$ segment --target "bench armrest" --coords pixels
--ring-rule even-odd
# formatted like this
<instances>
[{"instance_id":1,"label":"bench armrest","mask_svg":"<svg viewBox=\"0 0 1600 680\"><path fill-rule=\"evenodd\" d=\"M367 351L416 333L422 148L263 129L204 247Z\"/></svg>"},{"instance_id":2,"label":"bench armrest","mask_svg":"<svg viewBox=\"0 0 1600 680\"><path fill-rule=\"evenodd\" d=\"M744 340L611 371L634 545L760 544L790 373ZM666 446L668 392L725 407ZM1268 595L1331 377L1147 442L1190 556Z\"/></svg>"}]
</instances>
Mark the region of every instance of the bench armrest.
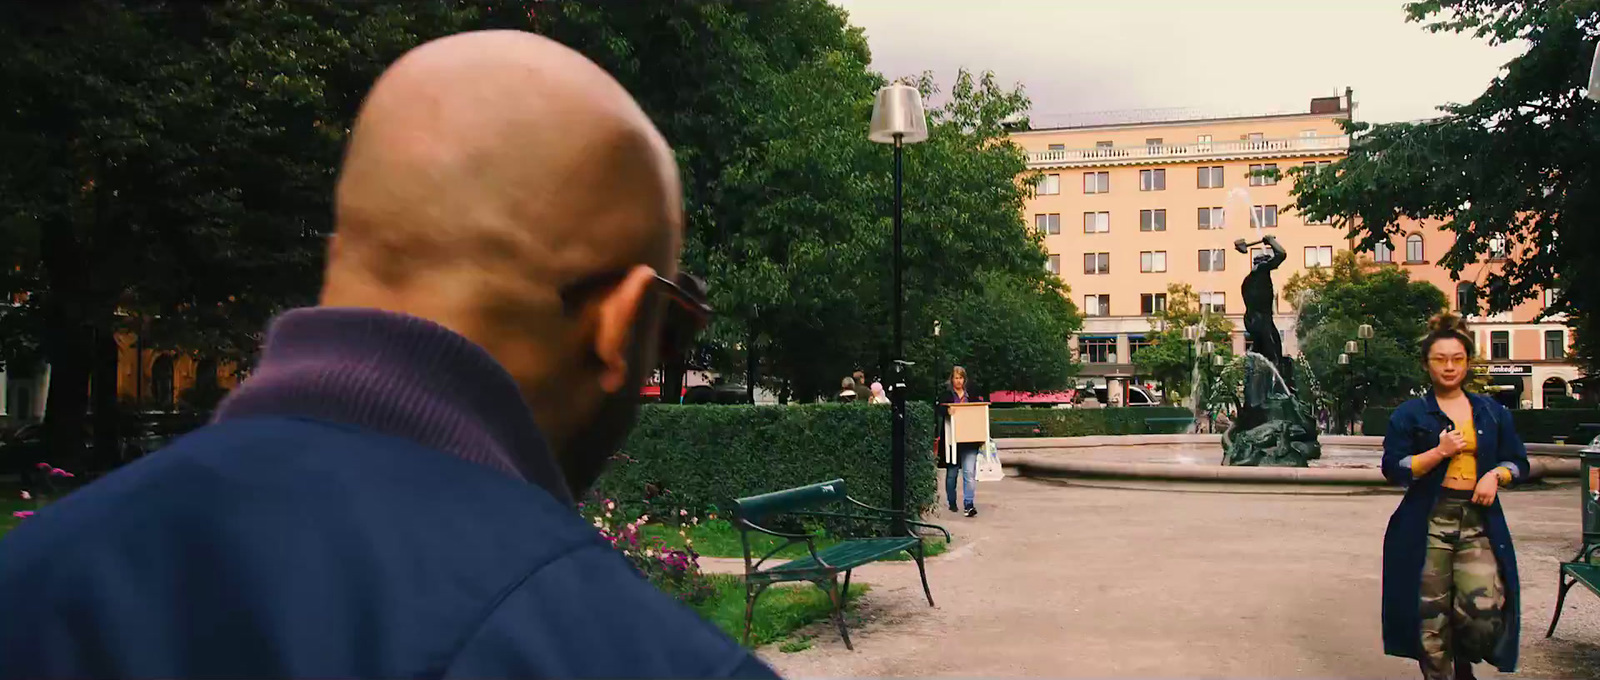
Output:
<instances>
[{"instance_id":1,"label":"bench armrest","mask_svg":"<svg viewBox=\"0 0 1600 680\"><path fill-rule=\"evenodd\" d=\"M743 549L747 574L756 572L763 563L784 549L803 542L811 556L820 566L829 567L818 555L815 545L815 537L811 534L800 534L781 532L763 527L741 517L734 525L740 529L741 544ZM787 540L752 562L752 555L746 533L751 530Z\"/></svg>"},{"instance_id":2,"label":"bench armrest","mask_svg":"<svg viewBox=\"0 0 1600 680\"><path fill-rule=\"evenodd\" d=\"M891 521L898 515L905 514L886 509L868 505L852 498L846 498L852 503L866 510L877 512L881 516L872 516L856 515L818 511L805 511L790 513L795 515L829 517L875 521ZM948 543L953 540L950 532L941 526L919 521L907 519L906 523L911 526L923 527L937 530L943 534ZM910 532L915 536L915 532Z\"/></svg>"}]
</instances>

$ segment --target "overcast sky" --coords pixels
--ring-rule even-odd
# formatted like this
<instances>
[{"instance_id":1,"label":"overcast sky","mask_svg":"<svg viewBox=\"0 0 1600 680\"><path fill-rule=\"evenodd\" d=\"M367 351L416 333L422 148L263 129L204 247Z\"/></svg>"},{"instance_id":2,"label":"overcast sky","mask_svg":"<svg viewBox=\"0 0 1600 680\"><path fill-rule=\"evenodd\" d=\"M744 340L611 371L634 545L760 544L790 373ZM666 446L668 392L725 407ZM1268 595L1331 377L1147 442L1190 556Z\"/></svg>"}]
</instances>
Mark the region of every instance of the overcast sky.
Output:
<instances>
[{"instance_id":1,"label":"overcast sky","mask_svg":"<svg viewBox=\"0 0 1600 680\"><path fill-rule=\"evenodd\" d=\"M1469 36L1429 33L1418 24L1406 23L1402 0L832 0L849 12L851 23L866 30L876 68L890 78L932 70L946 87L958 68L993 71L1002 83L1023 83L1032 100L1034 126L1059 125L1097 116L1068 115L1134 109L1191 109L1213 115L1305 111L1311 98L1337 94L1354 87L1358 120L1384 122L1432 117L1438 104L1468 101L1480 94L1503 64L1521 52L1520 46L1493 47Z\"/></svg>"}]
</instances>

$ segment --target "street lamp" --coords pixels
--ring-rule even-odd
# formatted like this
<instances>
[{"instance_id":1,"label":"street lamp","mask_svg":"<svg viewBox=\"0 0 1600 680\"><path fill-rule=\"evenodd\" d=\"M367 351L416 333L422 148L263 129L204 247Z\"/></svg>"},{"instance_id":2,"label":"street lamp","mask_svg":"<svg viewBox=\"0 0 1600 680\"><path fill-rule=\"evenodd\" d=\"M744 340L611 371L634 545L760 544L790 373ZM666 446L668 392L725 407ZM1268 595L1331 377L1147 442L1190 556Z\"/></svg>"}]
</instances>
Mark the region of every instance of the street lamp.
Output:
<instances>
[{"instance_id":1,"label":"street lamp","mask_svg":"<svg viewBox=\"0 0 1600 680\"><path fill-rule=\"evenodd\" d=\"M902 318L903 296L902 264L903 180L903 145L922 142L928 138L927 125L919 90L903 83L896 83L882 88L877 92L868 133L869 142L893 145L894 168L893 247L893 331L895 359L895 382L892 395L892 419L890 507L894 510L893 529L896 534L906 534L906 453L905 449L906 415L904 368L907 364L904 357Z\"/></svg>"}]
</instances>

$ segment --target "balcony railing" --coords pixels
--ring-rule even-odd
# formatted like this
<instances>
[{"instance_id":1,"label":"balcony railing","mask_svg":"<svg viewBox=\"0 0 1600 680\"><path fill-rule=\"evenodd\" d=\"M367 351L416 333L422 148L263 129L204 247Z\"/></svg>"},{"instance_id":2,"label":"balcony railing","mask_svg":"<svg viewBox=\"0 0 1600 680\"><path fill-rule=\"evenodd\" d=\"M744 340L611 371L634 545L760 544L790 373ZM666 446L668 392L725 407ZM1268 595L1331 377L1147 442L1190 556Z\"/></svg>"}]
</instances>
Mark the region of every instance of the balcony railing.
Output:
<instances>
[{"instance_id":1,"label":"balcony railing","mask_svg":"<svg viewBox=\"0 0 1600 680\"><path fill-rule=\"evenodd\" d=\"M1216 158L1277 158L1301 155L1317 155L1340 154L1348 151L1350 138L1346 135L1248 140L1235 140L1173 144L1119 146L1038 151L1028 153L1029 166L1118 165L1157 162L1175 160L1202 160Z\"/></svg>"}]
</instances>

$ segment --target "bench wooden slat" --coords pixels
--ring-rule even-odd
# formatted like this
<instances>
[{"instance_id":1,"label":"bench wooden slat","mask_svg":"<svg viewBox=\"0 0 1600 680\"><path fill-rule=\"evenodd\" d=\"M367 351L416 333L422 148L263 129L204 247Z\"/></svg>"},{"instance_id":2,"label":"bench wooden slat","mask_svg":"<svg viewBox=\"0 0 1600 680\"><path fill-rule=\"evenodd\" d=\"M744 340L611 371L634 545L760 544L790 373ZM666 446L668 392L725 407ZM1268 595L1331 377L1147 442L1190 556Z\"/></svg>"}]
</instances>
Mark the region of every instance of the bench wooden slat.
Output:
<instances>
[{"instance_id":1,"label":"bench wooden slat","mask_svg":"<svg viewBox=\"0 0 1600 680\"><path fill-rule=\"evenodd\" d=\"M919 538L891 538L851 539L819 551L817 557L830 569L851 569L916 546L920 542ZM810 555L770 568L752 576L786 572L805 571L824 568Z\"/></svg>"}]
</instances>

